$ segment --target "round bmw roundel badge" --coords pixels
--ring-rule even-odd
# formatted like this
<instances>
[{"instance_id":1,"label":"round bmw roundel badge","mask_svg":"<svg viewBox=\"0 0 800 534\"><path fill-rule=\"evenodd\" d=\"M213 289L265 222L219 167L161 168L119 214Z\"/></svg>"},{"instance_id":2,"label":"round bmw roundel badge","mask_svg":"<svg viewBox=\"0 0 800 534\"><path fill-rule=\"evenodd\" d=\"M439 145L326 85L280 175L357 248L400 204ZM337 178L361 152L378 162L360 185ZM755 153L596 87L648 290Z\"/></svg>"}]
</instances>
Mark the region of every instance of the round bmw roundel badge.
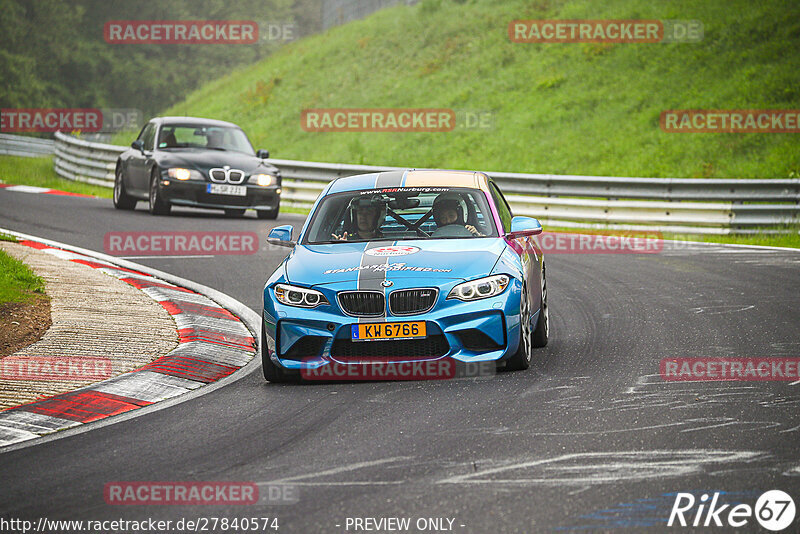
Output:
<instances>
[{"instance_id":1,"label":"round bmw roundel badge","mask_svg":"<svg viewBox=\"0 0 800 534\"><path fill-rule=\"evenodd\" d=\"M387 246L370 249L365 251L366 255L382 257L393 256L402 256L416 253L420 250L418 247L410 246Z\"/></svg>"}]
</instances>

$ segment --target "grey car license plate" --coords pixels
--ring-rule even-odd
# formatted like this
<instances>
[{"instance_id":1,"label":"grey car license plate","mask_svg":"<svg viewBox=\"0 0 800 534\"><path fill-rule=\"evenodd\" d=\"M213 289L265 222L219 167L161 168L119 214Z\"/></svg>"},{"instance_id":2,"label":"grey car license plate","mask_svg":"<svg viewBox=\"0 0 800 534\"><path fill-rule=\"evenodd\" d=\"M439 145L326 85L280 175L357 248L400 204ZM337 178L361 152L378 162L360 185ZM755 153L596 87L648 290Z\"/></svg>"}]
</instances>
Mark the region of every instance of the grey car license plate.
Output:
<instances>
[{"instance_id":1,"label":"grey car license plate","mask_svg":"<svg viewBox=\"0 0 800 534\"><path fill-rule=\"evenodd\" d=\"M247 192L246 186L240 186L225 184L207 184L207 192L213 194L231 195L238 196L246 196Z\"/></svg>"}]
</instances>

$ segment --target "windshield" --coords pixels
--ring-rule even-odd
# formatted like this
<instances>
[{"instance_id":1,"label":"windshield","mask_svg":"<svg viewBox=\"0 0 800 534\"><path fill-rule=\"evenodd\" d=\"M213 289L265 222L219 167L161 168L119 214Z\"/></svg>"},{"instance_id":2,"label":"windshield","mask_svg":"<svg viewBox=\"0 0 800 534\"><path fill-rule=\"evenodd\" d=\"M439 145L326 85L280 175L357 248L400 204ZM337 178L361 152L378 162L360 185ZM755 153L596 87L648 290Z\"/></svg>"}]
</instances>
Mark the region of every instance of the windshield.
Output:
<instances>
[{"instance_id":1,"label":"windshield","mask_svg":"<svg viewBox=\"0 0 800 534\"><path fill-rule=\"evenodd\" d=\"M254 151L245 133L240 129L235 127L195 125L167 124L162 126L159 136L157 147L162 150L192 148L198 148L236 151L254 155Z\"/></svg>"},{"instance_id":2,"label":"windshield","mask_svg":"<svg viewBox=\"0 0 800 534\"><path fill-rule=\"evenodd\" d=\"M485 195L482 191L475 189L439 187L414 187L350 192L334 194L324 198L315 211L307 232L304 244L317 244L375 240L448 239L486 237L496 237L497 233Z\"/></svg>"}]
</instances>

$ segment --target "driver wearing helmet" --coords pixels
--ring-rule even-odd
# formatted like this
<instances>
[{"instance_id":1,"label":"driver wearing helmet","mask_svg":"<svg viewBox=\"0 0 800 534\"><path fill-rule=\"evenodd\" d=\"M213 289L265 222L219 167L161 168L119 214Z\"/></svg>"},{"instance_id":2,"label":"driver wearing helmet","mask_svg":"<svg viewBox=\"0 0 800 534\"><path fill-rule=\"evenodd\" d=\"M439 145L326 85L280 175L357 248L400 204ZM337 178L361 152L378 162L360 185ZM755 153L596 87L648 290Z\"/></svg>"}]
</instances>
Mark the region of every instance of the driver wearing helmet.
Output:
<instances>
[{"instance_id":1,"label":"driver wearing helmet","mask_svg":"<svg viewBox=\"0 0 800 534\"><path fill-rule=\"evenodd\" d=\"M476 237L482 237L485 235L477 230L475 226L466 224L466 218L465 214L466 208L466 203L458 194L450 193L442 193L436 197L432 205L433 217L439 229L451 225L457 225L463 227Z\"/></svg>"},{"instance_id":2,"label":"driver wearing helmet","mask_svg":"<svg viewBox=\"0 0 800 534\"><path fill-rule=\"evenodd\" d=\"M386 215L387 205L385 200L381 197L377 195L369 198L356 198L351 201L347 211L350 227L356 230L344 231L342 235L331 234L333 239L342 241L353 240L362 240L381 239L383 236L379 229L384 220Z\"/></svg>"}]
</instances>

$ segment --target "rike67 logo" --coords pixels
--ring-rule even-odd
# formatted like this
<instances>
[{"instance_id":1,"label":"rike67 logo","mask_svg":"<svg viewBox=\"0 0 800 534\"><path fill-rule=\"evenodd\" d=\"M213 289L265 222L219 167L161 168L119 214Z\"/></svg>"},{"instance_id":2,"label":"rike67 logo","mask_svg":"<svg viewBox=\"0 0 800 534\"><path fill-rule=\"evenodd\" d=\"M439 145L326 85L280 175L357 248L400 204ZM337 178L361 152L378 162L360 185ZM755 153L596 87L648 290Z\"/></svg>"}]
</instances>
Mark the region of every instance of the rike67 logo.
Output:
<instances>
[{"instance_id":1,"label":"rike67 logo","mask_svg":"<svg viewBox=\"0 0 800 534\"><path fill-rule=\"evenodd\" d=\"M754 517L763 528L772 531L780 531L785 529L793 523L796 511L793 499L786 493L780 490L771 490L762 494L757 500L754 507L744 503L720 503L721 492L714 492L712 496L705 492L698 500L692 493L677 493L672 508L667 525L671 526L692 527L726 527L742 528L748 525Z\"/></svg>"}]
</instances>

